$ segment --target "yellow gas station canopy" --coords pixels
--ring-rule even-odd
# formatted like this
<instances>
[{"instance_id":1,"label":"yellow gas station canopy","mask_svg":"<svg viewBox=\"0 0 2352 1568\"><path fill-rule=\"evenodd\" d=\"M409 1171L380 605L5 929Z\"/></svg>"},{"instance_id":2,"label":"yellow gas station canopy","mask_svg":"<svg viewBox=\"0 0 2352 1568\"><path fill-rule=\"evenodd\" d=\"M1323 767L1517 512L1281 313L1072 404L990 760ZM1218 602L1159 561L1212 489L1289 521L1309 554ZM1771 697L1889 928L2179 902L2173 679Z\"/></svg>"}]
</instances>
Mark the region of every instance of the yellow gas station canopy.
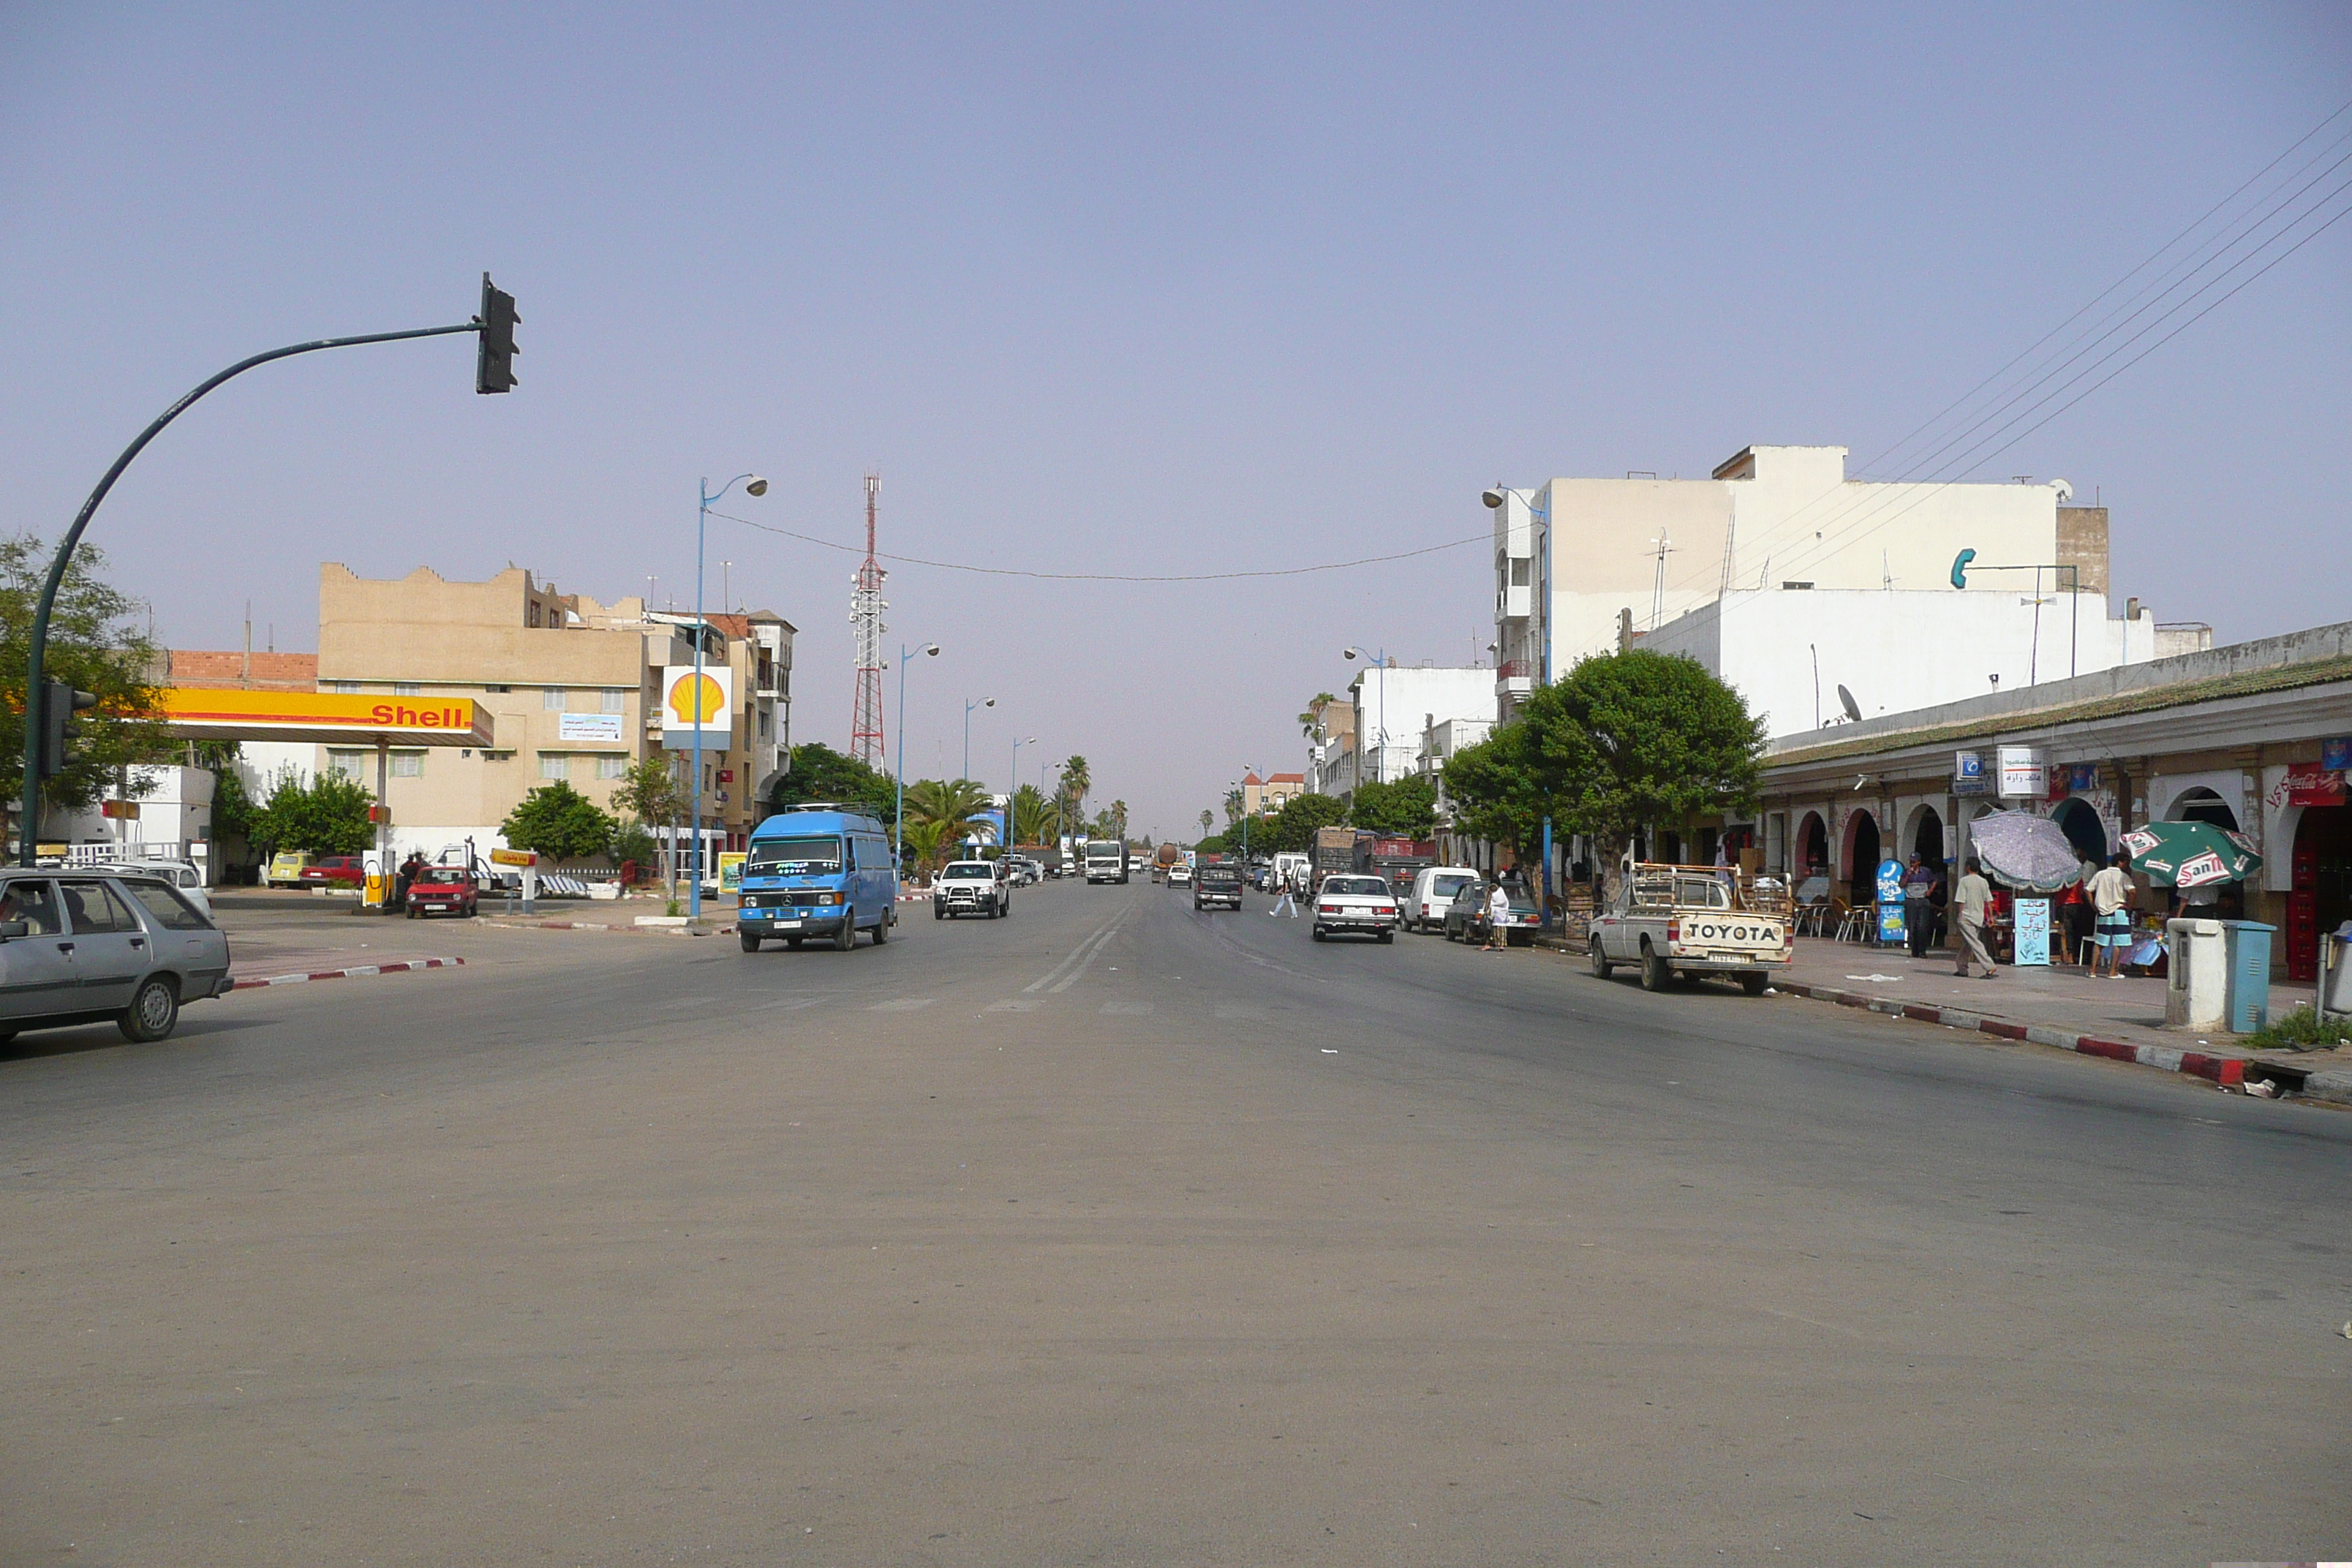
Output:
<instances>
[{"instance_id":1,"label":"yellow gas station canopy","mask_svg":"<svg viewBox=\"0 0 2352 1568\"><path fill-rule=\"evenodd\" d=\"M492 715L470 698L387 697L371 694L296 692L232 689L165 688L162 693L162 716L173 735L189 739L311 742L329 745L488 747L493 741Z\"/></svg>"}]
</instances>

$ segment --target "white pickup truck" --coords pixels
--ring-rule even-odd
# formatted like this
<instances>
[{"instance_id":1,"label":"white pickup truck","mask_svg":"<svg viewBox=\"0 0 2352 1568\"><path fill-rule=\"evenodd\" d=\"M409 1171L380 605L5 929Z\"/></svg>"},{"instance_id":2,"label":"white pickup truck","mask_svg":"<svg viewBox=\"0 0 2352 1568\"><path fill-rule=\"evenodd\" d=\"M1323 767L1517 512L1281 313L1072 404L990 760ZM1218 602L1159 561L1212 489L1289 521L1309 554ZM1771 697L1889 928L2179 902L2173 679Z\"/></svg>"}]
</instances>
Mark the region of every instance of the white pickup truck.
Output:
<instances>
[{"instance_id":1,"label":"white pickup truck","mask_svg":"<svg viewBox=\"0 0 2352 1568\"><path fill-rule=\"evenodd\" d=\"M1617 964L1638 965L1643 989L1664 990L1677 975L1735 975L1749 995L1762 994L1774 971L1788 968L1793 958L1791 908L1785 882L1725 868L1643 863L1631 867L1614 900L1592 918L1588 952L1594 975L1606 979Z\"/></svg>"}]
</instances>

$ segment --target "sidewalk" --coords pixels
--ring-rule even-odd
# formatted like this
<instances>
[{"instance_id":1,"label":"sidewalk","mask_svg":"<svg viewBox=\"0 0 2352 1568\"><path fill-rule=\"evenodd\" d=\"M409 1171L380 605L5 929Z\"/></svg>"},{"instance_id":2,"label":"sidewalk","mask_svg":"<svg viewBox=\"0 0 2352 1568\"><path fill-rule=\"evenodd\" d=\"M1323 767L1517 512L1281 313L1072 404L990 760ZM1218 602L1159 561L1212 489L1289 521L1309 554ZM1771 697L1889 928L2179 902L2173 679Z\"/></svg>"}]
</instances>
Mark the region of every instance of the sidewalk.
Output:
<instances>
[{"instance_id":1,"label":"sidewalk","mask_svg":"<svg viewBox=\"0 0 2352 1568\"><path fill-rule=\"evenodd\" d=\"M1930 1023L1939 1023L2204 1077L2224 1086L2269 1078L2281 1089L2352 1104L2352 1050L2255 1053L2238 1044L2238 1036L2164 1029L2166 981L2153 978L2095 979L2075 966L2000 967L1993 979L1957 977L1950 954L1938 951L1915 960L1904 950L1801 937L1790 971L1776 984L1785 992ZM2273 1017L2313 1002L2313 987L2273 983L2269 1007Z\"/></svg>"}]
</instances>

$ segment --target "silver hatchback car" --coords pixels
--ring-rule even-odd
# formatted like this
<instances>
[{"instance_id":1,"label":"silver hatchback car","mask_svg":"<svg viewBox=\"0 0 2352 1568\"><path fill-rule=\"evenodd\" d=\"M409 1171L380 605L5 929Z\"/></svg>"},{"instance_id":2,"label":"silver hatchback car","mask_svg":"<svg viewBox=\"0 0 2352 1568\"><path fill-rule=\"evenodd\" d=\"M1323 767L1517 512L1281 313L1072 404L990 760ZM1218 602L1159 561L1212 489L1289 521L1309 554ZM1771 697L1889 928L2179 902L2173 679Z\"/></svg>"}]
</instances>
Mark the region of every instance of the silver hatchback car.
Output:
<instances>
[{"instance_id":1,"label":"silver hatchback car","mask_svg":"<svg viewBox=\"0 0 2352 1568\"><path fill-rule=\"evenodd\" d=\"M94 871L0 869L0 1042L26 1029L113 1020L130 1041L160 1041L173 1033L183 1003L227 994L232 985L227 938L206 916L161 878Z\"/></svg>"}]
</instances>

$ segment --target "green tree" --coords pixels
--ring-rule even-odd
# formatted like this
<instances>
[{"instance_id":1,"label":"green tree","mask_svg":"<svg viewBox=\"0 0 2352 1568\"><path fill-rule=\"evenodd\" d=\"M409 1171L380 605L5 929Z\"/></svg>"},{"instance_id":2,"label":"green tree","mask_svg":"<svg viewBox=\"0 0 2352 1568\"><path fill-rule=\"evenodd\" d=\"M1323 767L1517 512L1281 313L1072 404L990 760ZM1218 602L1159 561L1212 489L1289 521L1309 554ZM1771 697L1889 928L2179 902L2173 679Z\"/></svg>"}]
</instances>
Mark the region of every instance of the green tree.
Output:
<instances>
[{"instance_id":1,"label":"green tree","mask_svg":"<svg viewBox=\"0 0 2352 1568\"><path fill-rule=\"evenodd\" d=\"M353 779L339 772L321 773L306 785L289 767L276 775L268 801L257 814L248 839L263 855L283 850L320 855L356 855L370 849L375 841L375 828L368 815L375 801L372 793Z\"/></svg>"},{"instance_id":2,"label":"green tree","mask_svg":"<svg viewBox=\"0 0 2352 1568\"><path fill-rule=\"evenodd\" d=\"M1326 709L1338 700L1336 695L1323 690L1310 700L1306 710L1297 716L1303 737L1310 742L1320 739L1323 727L1323 715Z\"/></svg>"},{"instance_id":3,"label":"green tree","mask_svg":"<svg viewBox=\"0 0 2352 1568\"><path fill-rule=\"evenodd\" d=\"M611 852L616 862L633 864L641 878L658 864L660 854L659 845L642 822L633 818L618 823L614 829Z\"/></svg>"},{"instance_id":4,"label":"green tree","mask_svg":"<svg viewBox=\"0 0 2352 1568\"><path fill-rule=\"evenodd\" d=\"M1129 824L1129 812L1127 803L1122 799L1115 799L1110 805L1108 814L1113 826L1113 836L1124 839L1127 835Z\"/></svg>"},{"instance_id":5,"label":"green tree","mask_svg":"<svg viewBox=\"0 0 2352 1568\"><path fill-rule=\"evenodd\" d=\"M916 861L926 868L937 863L937 857L962 841L972 817L989 806L990 793L971 780L924 780L909 783L905 793L909 852L919 850ZM926 829L928 844L917 839L917 827Z\"/></svg>"},{"instance_id":6,"label":"green tree","mask_svg":"<svg viewBox=\"0 0 2352 1568\"><path fill-rule=\"evenodd\" d=\"M1281 810L1253 829L1253 849L1262 847L1269 852L1300 853L1311 848L1317 829L1346 822L1349 807L1335 797L1318 794L1301 794L1286 801Z\"/></svg>"},{"instance_id":7,"label":"green tree","mask_svg":"<svg viewBox=\"0 0 2352 1568\"><path fill-rule=\"evenodd\" d=\"M1550 800L1533 765L1528 723L1521 720L1496 726L1483 742L1459 749L1444 766L1445 788L1454 805L1454 828L1461 833L1507 847L1516 860L1539 843L1540 826L1550 807Z\"/></svg>"},{"instance_id":8,"label":"green tree","mask_svg":"<svg viewBox=\"0 0 2352 1568\"><path fill-rule=\"evenodd\" d=\"M1213 811L1204 808L1201 813L1199 818L1203 836L1207 836L1213 824Z\"/></svg>"},{"instance_id":9,"label":"green tree","mask_svg":"<svg viewBox=\"0 0 2352 1568\"><path fill-rule=\"evenodd\" d=\"M665 857L645 826L654 824L665 825L672 830L668 842L682 852L685 840L676 832L687 807L687 793L681 786L672 752L656 752L632 763L608 796L615 809L634 816L652 851L643 865L658 857L669 861L666 868L671 898L676 897L678 870L676 855Z\"/></svg>"},{"instance_id":10,"label":"green tree","mask_svg":"<svg viewBox=\"0 0 2352 1568\"><path fill-rule=\"evenodd\" d=\"M1091 775L1087 759L1081 754L1073 754L1063 764L1060 773L1060 798L1067 803L1067 817L1074 823L1083 823L1084 801L1091 787Z\"/></svg>"},{"instance_id":11,"label":"green tree","mask_svg":"<svg viewBox=\"0 0 2352 1568\"><path fill-rule=\"evenodd\" d=\"M169 759L173 746L157 713L159 694L152 680L157 651L139 626L140 605L100 578L106 556L87 543L75 551L54 603L45 653L45 677L97 695L100 703L76 719L83 733L68 748L73 761L42 787L45 798L53 807L81 808L115 791L121 767ZM9 699L0 702L0 787L12 818L23 795L24 701L33 609L55 551L52 543L30 533L0 539L0 688Z\"/></svg>"},{"instance_id":12,"label":"green tree","mask_svg":"<svg viewBox=\"0 0 2352 1568\"><path fill-rule=\"evenodd\" d=\"M500 826L509 844L563 862L605 854L611 848L616 826L614 818L564 781L559 780L530 790Z\"/></svg>"},{"instance_id":13,"label":"green tree","mask_svg":"<svg viewBox=\"0 0 2352 1568\"><path fill-rule=\"evenodd\" d=\"M1044 845L1054 827L1054 815L1052 804L1035 785L1022 784L1015 790L1013 800L1013 816L1016 842L1033 845Z\"/></svg>"},{"instance_id":14,"label":"green tree","mask_svg":"<svg viewBox=\"0 0 2352 1568\"><path fill-rule=\"evenodd\" d=\"M1624 847L1635 834L1646 829L1685 828L1698 816L1748 808L1755 802L1765 736L1738 693L1690 658L1636 648L1582 659L1561 679L1533 693L1524 713L1528 763L1549 803L1556 829L1590 837L1612 890Z\"/></svg>"},{"instance_id":15,"label":"green tree","mask_svg":"<svg viewBox=\"0 0 2352 1568\"><path fill-rule=\"evenodd\" d=\"M1360 783L1352 796L1349 817L1354 826L1386 836L1425 838L1435 831L1435 786L1425 777L1411 775L1391 783Z\"/></svg>"},{"instance_id":16,"label":"green tree","mask_svg":"<svg viewBox=\"0 0 2352 1568\"><path fill-rule=\"evenodd\" d=\"M887 822L895 814L896 784L891 775L877 770L862 760L839 752L821 742L810 742L793 748L787 771L773 783L766 800L771 812L811 801L837 803L849 811L864 813Z\"/></svg>"}]
</instances>

